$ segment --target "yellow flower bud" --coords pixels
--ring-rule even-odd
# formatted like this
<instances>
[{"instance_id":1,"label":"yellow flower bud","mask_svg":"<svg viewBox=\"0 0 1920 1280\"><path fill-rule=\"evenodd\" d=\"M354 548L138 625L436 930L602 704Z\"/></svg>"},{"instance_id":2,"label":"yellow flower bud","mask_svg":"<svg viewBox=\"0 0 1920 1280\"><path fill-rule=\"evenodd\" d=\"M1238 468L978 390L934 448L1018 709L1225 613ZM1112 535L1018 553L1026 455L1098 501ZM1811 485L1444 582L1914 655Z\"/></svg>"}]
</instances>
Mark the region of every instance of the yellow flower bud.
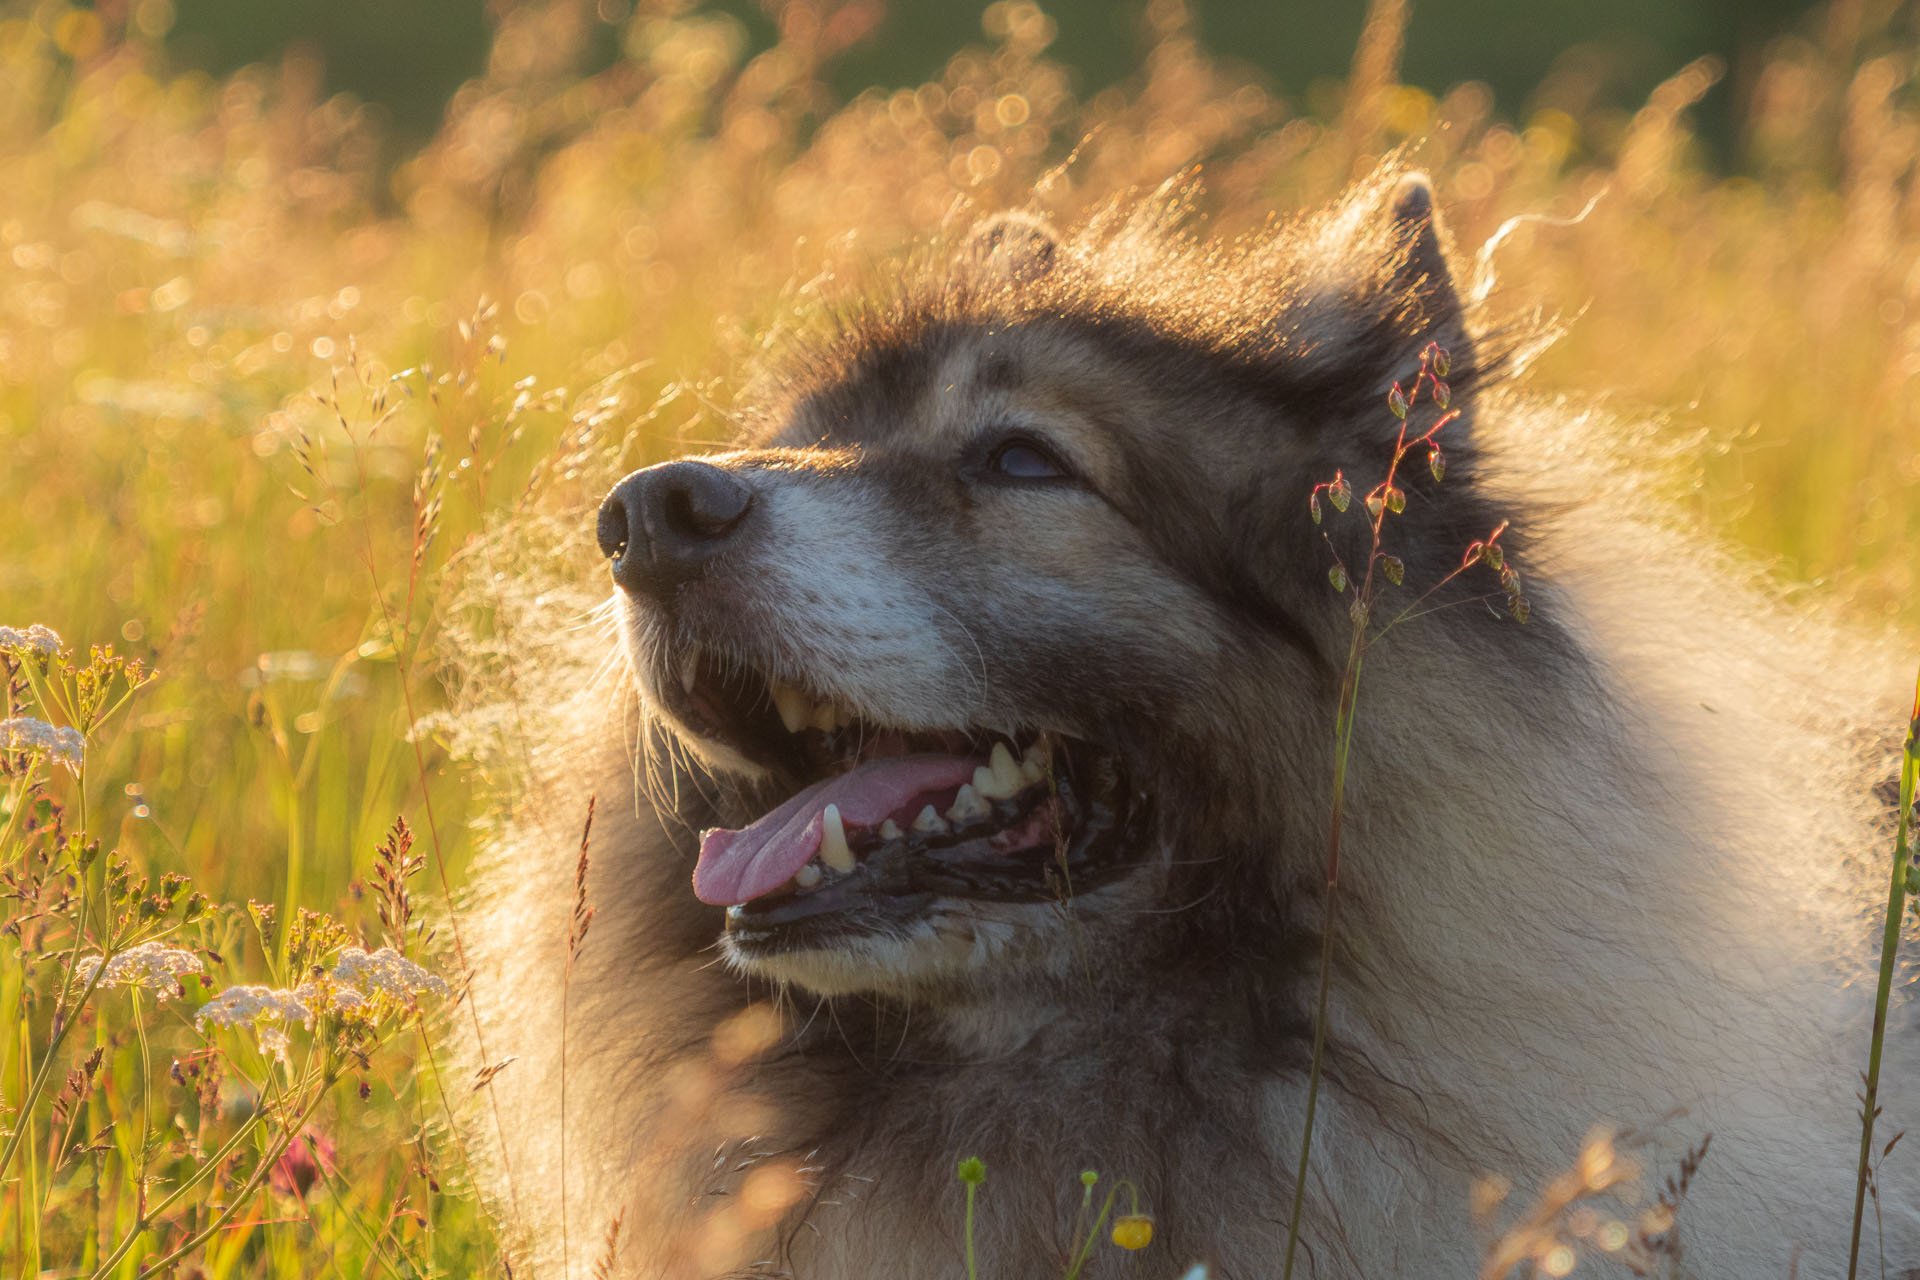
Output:
<instances>
[{"instance_id":1,"label":"yellow flower bud","mask_svg":"<svg viewBox=\"0 0 1920 1280\"><path fill-rule=\"evenodd\" d=\"M1119 1217L1115 1222L1112 1232L1112 1239L1114 1243L1128 1250L1140 1250L1151 1242L1153 1231L1151 1216L1134 1214Z\"/></svg>"}]
</instances>

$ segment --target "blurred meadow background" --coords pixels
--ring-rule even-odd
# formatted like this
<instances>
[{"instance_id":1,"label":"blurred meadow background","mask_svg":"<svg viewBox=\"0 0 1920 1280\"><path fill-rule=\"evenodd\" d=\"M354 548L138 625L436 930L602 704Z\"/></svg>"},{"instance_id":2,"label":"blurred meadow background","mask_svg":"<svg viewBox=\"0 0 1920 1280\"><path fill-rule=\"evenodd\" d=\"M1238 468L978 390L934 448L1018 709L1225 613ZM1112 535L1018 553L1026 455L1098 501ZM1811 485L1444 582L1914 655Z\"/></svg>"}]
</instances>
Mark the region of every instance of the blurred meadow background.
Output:
<instances>
[{"instance_id":1,"label":"blurred meadow background","mask_svg":"<svg viewBox=\"0 0 1920 1280\"><path fill-rule=\"evenodd\" d=\"M1324 201L1397 149L1431 172L1464 258L1516 214L1546 215L1503 242L1491 314L1561 313L1567 330L1531 375L1541 393L1593 397L1660 425L1671 494L1832 611L1913 625L1920 468L1920 46L1912 3L1620 3L1601 13L1490 0L1360 6L998 3L882 6L875 0L315 4L109 0L0 6L0 626L15 628L5 713L85 729L84 762L55 747L0 749L0 1275L411 1276L511 1274L512 1248L471 1196L456 1113L482 1081L443 1075L447 1008L418 980L363 1017L287 1023L292 1053L193 1016L216 993L243 983L349 982L331 956L387 946L458 975L458 897L476 830L513 799L511 773L473 760L444 712L482 682L527 718L508 597L530 572L588 608L604 588L585 514L622 471L726 438L729 398L763 331L808 308L843 275L973 212L1033 202L1061 222L1200 163L1211 222L1228 230ZM92 981L79 957L148 944L191 956L150 981ZM543 528L544 558L510 557L485 533Z\"/></svg>"}]
</instances>

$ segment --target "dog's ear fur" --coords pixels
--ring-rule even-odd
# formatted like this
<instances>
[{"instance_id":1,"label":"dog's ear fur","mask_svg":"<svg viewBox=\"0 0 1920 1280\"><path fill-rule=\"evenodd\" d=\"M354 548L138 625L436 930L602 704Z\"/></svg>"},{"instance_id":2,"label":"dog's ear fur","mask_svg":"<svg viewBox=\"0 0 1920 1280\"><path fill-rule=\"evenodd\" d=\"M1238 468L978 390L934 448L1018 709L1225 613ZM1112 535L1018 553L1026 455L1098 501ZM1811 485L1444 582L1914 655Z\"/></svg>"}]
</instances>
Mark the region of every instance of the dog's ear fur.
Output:
<instances>
[{"instance_id":1,"label":"dog's ear fur","mask_svg":"<svg viewBox=\"0 0 1920 1280\"><path fill-rule=\"evenodd\" d=\"M969 272L984 281L1008 285L1019 285L1039 279L1055 268L1061 244L1058 235L1044 219L1030 213L1007 211L995 215L975 227L969 236L963 258Z\"/></svg>"},{"instance_id":2,"label":"dog's ear fur","mask_svg":"<svg viewBox=\"0 0 1920 1280\"><path fill-rule=\"evenodd\" d=\"M1443 243L1440 219L1431 182L1425 173L1416 171L1405 175L1395 184L1387 202L1390 234L1396 246L1396 270L1400 279L1409 286L1434 295L1437 302L1443 301L1458 311L1458 298L1454 289Z\"/></svg>"},{"instance_id":3,"label":"dog's ear fur","mask_svg":"<svg viewBox=\"0 0 1920 1280\"><path fill-rule=\"evenodd\" d=\"M1414 171L1366 187L1318 229L1318 237L1303 244L1298 255L1309 283L1296 294L1298 310L1284 319L1289 330L1320 335L1317 343L1305 352L1295 367L1321 400L1350 403L1359 436L1370 448L1395 437L1400 424L1380 408L1394 383L1410 390L1428 344L1435 343L1446 350L1450 404L1464 420L1447 430L1450 444L1464 447L1473 430L1473 402L1482 374L1468 326L1467 304L1453 282L1445 231L1429 179Z\"/></svg>"},{"instance_id":4,"label":"dog's ear fur","mask_svg":"<svg viewBox=\"0 0 1920 1280\"><path fill-rule=\"evenodd\" d=\"M1470 364L1464 305L1452 277L1446 246L1446 235L1436 204L1433 188L1427 175L1418 171L1405 174L1394 186L1385 204L1386 232L1390 247L1391 288L1401 301L1406 329L1417 337L1421 346L1432 340L1447 349L1455 365Z\"/></svg>"}]
</instances>

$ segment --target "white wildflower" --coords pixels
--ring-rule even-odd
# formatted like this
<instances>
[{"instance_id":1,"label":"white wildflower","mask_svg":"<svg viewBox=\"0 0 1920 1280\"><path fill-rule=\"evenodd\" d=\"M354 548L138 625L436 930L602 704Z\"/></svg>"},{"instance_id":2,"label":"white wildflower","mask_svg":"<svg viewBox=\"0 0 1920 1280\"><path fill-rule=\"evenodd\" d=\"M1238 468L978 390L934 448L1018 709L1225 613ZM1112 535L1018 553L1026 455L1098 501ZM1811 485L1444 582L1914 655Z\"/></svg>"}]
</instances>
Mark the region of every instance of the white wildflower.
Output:
<instances>
[{"instance_id":1,"label":"white wildflower","mask_svg":"<svg viewBox=\"0 0 1920 1280\"><path fill-rule=\"evenodd\" d=\"M0 749L22 751L45 752L56 762L77 769L83 757L85 744L83 735L71 727L58 727L32 717L15 717L0 721Z\"/></svg>"},{"instance_id":2,"label":"white wildflower","mask_svg":"<svg viewBox=\"0 0 1920 1280\"><path fill-rule=\"evenodd\" d=\"M249 1026L263 1022L296 1021L311 1025L314 1013L299 992L258 985L240 985L226 989L195 1013L195 1024L203 1029L208 1022L221 1027Z\"/></svg>"},{"instance_id":3,"label":"white wildflower","mask_svg":"<svg viewBox=\"0 0 1920 1280\"><path fill-rule=\"evenodd\" d=\"M245 1027L252 1029L262 1050L286 1063L289 1040L285 1026L297 1021L312 1030L321 1016L379 1015L374 999L382 995L409 1009L415 1006L418 994L429 993L444 997L450 993L446 982L388 947L369 954L360 948L348 948L341 956L332 973L289 990L246 984L226 989L194 1014L196 1026Z\"/></svg>"},{"instance_id":4,"label":"white wildflower","mask_svg":"<svg viewBox=\"0 0 1920 1280\"><path fill-rule=\"evenodd\" d=\"M368 995L385 994L406 1005L413 1005L418 995L428 992L444 999L449 993L448 985L440 978L418 964L403 957L391 947L384 947L370 954L359 948L348 948L342 954L331 976L335 982Z\"/></svg>"},{"instance_id":5,"label":"white wildflower","mask_svg":"<svg viewBox=\"0 0 1920 1280\"><path fill-rule=\"evenodd\" d=\"M105 971L98 984L103 987L135 987L154 991L161 1004L179 992L181 982L187 977L204 974L204 968L200 959L190 951L166 946L157 941L149 941L123 951L106 960ZM76 967L76 976L80 982L89 982L101 967L102 957L95 955L81 958Z\"/></svg>"},{"instance_id":6,"label":"white wildflower","mask_svg":"<svg viewBox=\"0 0 1920 1280\"><path fill-rule=\"evenodd\" d=\"M276 1058L284 1067L291 1068L289 1052L290 1048L290 1039L283 1027L272 1025L265 1025L254 1028L258 1044L262 1052Z\"/></svg>"},{"instance_id":7,"label":"white wildflower","mask_svg":"<svg viewBox=\"0 0 1920 1280\"><path fill-rule=\"evenodd\" d=\"M367 997L358 990L332 982L304 984L297 992L313 1007L334 1014L350 1014L362 1010L367 1004Z\"/></svg>"},{"instance_id":8,"label":"white wildflower","mask_svg":"<svg viewBox=\"0 0 1920 1280\"><path fill-rule=\"evenodd\" d=\"M57 633L40 624L33 624L22 630L0 625L0 649L15 649L32 651L49 657L61 647L61 640Z\"/></svg>"},{"instance_id":9,"label":"white wildflower","mask_svg":"<svg viewBox=\"0 0 1920 1280\"><path fill-rule=\"evenodd\" d=\"M291 1068L289 1055L290 1039L284 1024L298 1021L311 1028L314 1021L313 1009L303 994L308 988L292 991L259 985L242 985L228 988L195 1013L195 1026L204 1031L208 1023L223 1027L247 1027L251 1029L262 1052L279 1060L283 1066Z\"/></svg>"}]
</instances>

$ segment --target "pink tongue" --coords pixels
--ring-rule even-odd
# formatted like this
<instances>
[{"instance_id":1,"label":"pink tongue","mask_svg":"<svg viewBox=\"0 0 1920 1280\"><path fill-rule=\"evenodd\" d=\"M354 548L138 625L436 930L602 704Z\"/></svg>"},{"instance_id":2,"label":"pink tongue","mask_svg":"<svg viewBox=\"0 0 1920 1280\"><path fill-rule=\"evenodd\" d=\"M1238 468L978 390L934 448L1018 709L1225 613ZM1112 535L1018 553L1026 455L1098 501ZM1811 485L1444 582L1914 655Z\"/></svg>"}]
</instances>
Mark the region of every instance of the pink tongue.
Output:
<instances>
[{"instance_id":1,"label":"pink tongue","mask_svg":"<svg viewBox=\"0 0 1920 1280\"><path fill-rule=\"evenodd\" d=\"M696 898L712 905L732 905L747 902L784 884L819 851L823 836L823 811L827 804L837 805L843 822L850 826L876 826L922 793L956 787L971 780L978 761L940 754L879 759L809 787L742 830L712 829L704 832L693 881Z\"/></svg>"}]
</instances>

